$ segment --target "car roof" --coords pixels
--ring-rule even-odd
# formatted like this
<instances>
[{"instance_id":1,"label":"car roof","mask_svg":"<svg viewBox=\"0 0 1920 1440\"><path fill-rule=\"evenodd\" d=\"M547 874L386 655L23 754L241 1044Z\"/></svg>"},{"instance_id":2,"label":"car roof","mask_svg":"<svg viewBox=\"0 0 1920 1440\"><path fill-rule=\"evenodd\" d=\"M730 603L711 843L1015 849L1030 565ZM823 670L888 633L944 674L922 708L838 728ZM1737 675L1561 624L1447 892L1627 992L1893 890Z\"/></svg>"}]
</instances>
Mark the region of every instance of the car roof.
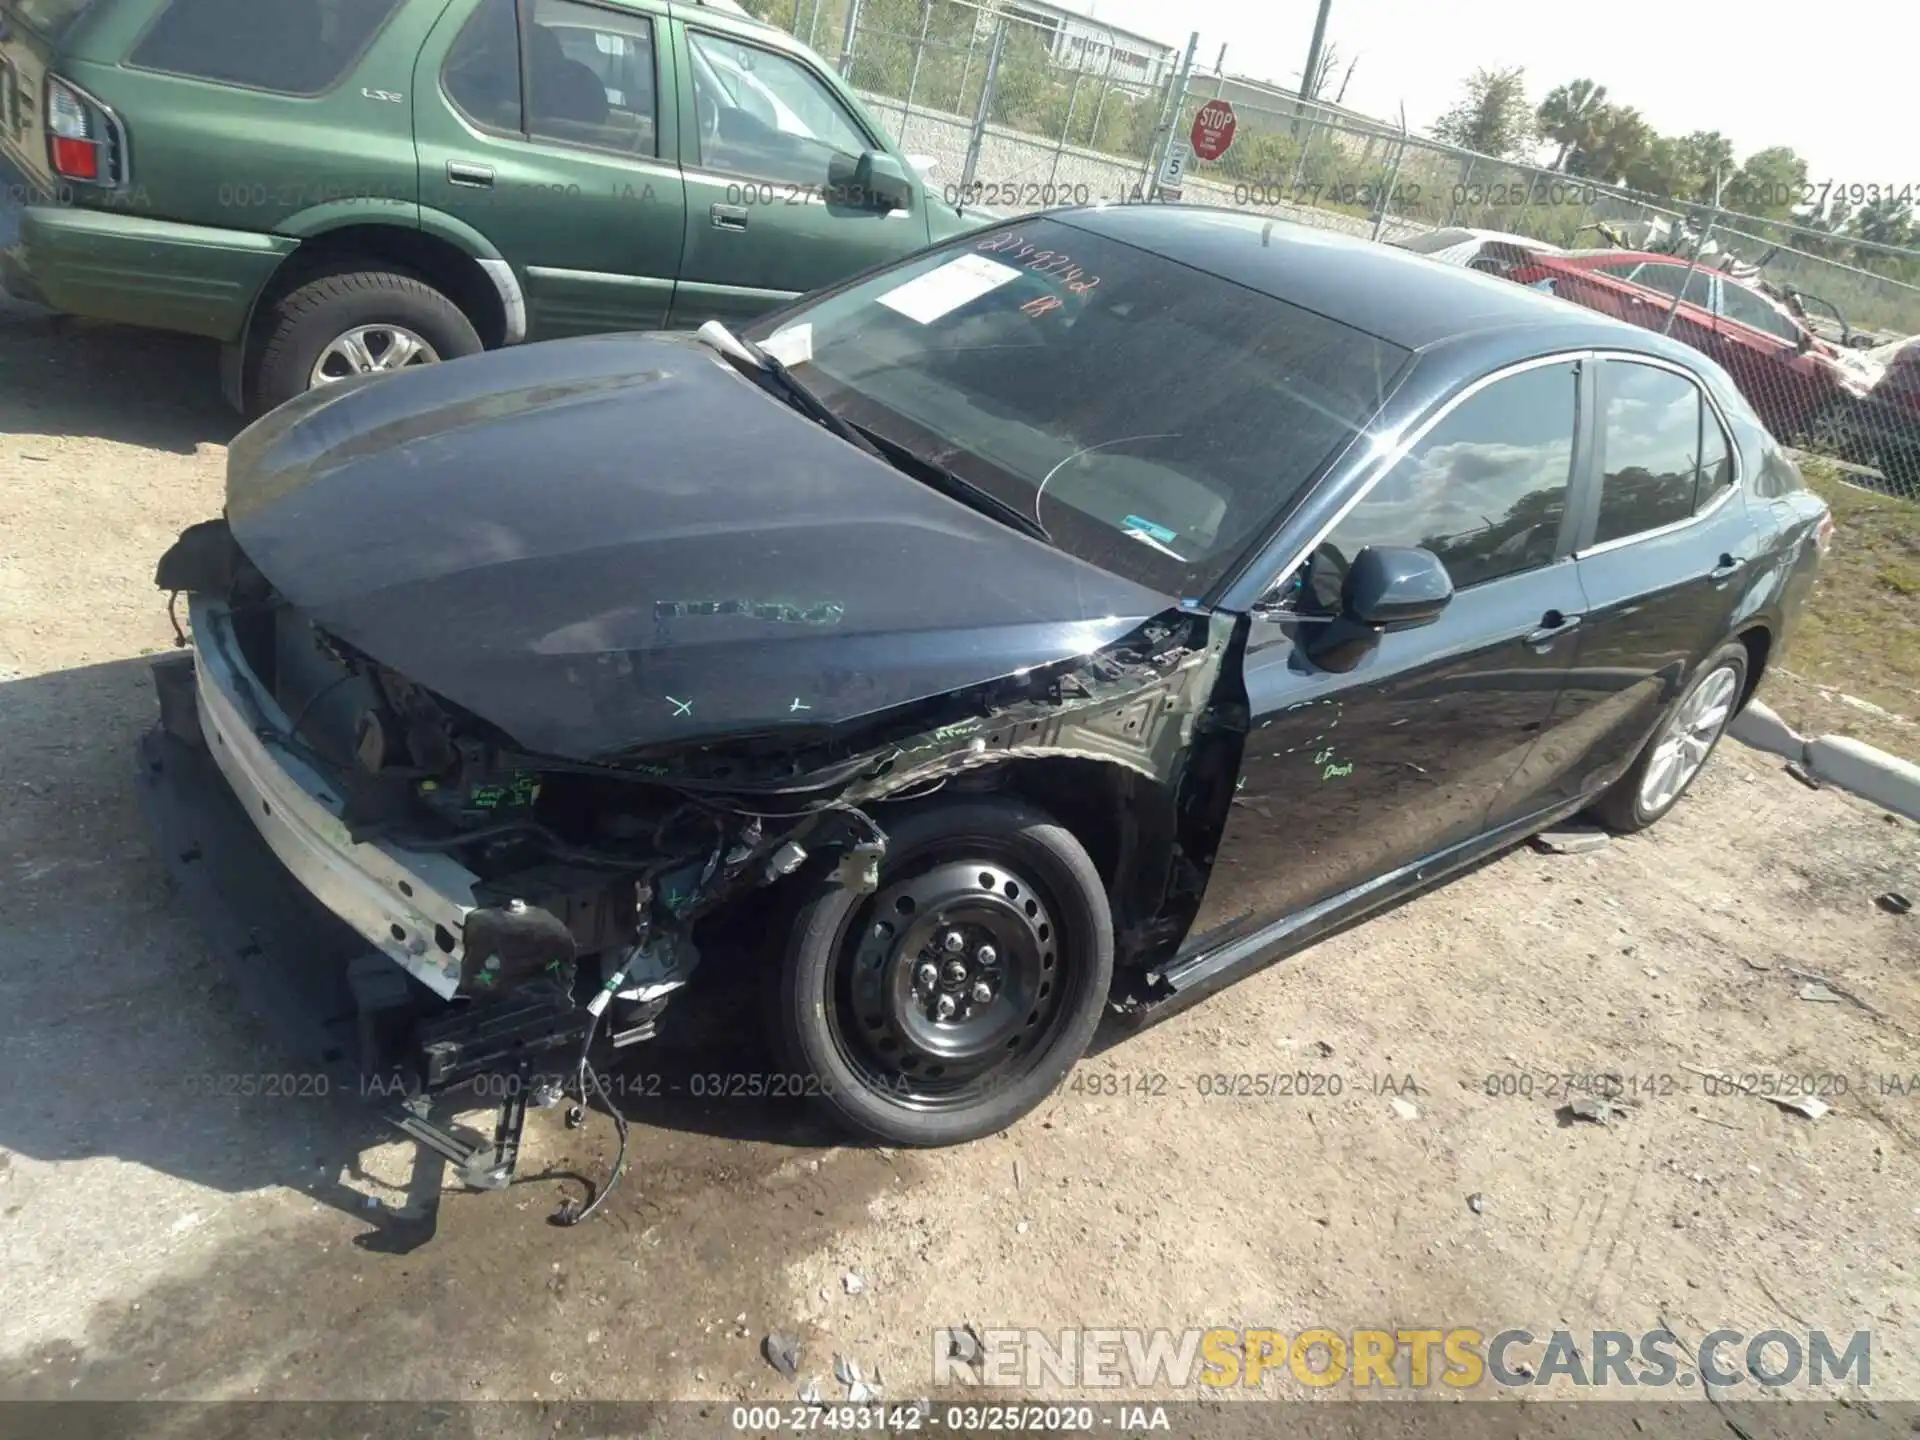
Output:
<instances>
[{"instance_id":1,"label":"car roof","mask_svg":"<svg viewBox=\"0 0 1920 1440\"><path fill-rule=\"evenodd\" d=\"M1374 241L1240 211L1183 205L1103 205L1049 213L1055 221L1138 247L1306 309L1415 352L1470 337L1508 336L1513 344L1492 349L1624 348L1698 360L1697 353L1674 341L1525 286Z\"/></svg>"}]
</instances>

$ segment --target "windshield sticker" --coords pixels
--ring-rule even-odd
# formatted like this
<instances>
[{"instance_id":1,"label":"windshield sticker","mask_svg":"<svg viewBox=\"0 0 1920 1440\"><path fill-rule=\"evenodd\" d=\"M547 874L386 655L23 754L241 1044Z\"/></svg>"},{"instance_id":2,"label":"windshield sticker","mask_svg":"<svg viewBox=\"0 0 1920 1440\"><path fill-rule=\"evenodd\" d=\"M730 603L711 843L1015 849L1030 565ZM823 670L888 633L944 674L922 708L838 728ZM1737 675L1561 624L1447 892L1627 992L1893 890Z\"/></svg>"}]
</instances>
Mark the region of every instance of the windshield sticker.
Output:
<instances>
[{"instance_id":1,"label":"windshield sticker","mask_svg":"<svg viewBox=\"0 0 1920 1440\"><path fill-rule=\"evenodd\" d=\"M1175 551L1147 530L1128 524L1123 527L1122 533L1177 561L1185 563L1186 558Z\"/></svg>"},{"instance_id":2,"label":"windshield sticker","mask_svg":"<svg viewBox=\"0 0 1920 1440\"><path fill-rule=\"evenodd\" d=\"M1001 234L982 241L976 247L982 254L998 254L1007 261L1017 263L1033 273L1062 281L1071 294L1081 295L1100 285L1101 276L1089 274L1073 263L1067 252L1038 247L1028 242L1019 234Z\"/></svg>"},{"instance_id":3,"label":"windshield sticker","mask_svg":"<svg viewBox=\"0 0 1920 1440\"><path fill-rule=\"evenodd\" d=\"M803 323L784 328L767 339L760 347L764 352L788 367L793 367L811 362L813 355L813 336L811 323Z\"/></svg>"},{"instance_id":4,"label":"windshield sticker","mask_svg":"<svg viewBox=\"0 0 1920 1440\"><path fill-rule=\"evenodd\" d=\"M1017 278L1021 271L978 255L965 255L913 279L878 297L879 303L922 325L929 324Z\"/></svg>"},{"instance_id":5,"label":"windshield sticker","mask_svg":"<svg viewBox=\"0 0 1920 1440\"><path fill-rule=\"evenodd\" d=\"M1134 515L1124 516L1122 523L1124 527L1138 530L1148 536L1168 545L1179 537L1177 532Z\"/></svg>"}]
</instances>

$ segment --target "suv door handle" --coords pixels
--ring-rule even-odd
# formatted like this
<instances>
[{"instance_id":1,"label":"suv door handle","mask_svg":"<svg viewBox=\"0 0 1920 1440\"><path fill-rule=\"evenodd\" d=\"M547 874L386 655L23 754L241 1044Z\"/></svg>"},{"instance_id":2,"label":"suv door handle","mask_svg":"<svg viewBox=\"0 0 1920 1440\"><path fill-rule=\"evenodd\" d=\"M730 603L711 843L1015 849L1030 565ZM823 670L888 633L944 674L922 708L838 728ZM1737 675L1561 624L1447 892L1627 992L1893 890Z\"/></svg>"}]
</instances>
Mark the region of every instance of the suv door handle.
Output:
<instances>
[{"instance_id":1,"label":"suv door handle","mask_svg":"<svg viewBox=\"0 0 1920 1440\"><path fill-rule=\"evenodd\" d=\"M495 176L493 167L450 161L445 165L449 184L471 188L492 189Z\"/></svg>"},{"instance_id":2,"label":"suv door handle","mask_svg":"<svg viewBox=\"0 0 1920 1440\"><path fill-rule=\"evenodd\" d=\"M1746 560L1729 554L1723 554L1720 558L1719 564L1709 573L1708 578L1713 584L1722 584L1731 579L1745 567Z\"/></svg>"},{"instance_id":3,"label":"suv door handle","mask_svg":"<svg viewBox=\"0 0 1920 1440\"><path fill-rule=\"evenodd\" d=\"M1582 617L1578 615L1567 615L1557 610L1550 610L1543 618L1541 625L1526 636L1525 643L1529 648L1544 649L1580 627Z\"/></svg>"},{"instance_id":4,"label":"suv door handle","mask_svg":"<svg viewBox=\"0 0 1920 1440\"><path fill-rule=\"evenodd\" d=\"M710 208L711 221L715 228L736 231L745 231L748 226L748 210L745 206L719 203L714 203Z\"/></svg>"}]
</instances>

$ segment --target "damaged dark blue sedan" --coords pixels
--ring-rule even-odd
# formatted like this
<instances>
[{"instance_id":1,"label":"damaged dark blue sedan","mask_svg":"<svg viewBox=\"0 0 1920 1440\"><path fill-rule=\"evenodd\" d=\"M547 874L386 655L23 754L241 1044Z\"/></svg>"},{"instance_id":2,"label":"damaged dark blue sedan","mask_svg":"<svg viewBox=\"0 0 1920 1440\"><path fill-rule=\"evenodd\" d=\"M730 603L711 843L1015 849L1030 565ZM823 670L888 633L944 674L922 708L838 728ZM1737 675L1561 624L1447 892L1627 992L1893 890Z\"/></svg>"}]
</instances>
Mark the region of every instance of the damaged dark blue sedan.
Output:
<instances>
[{"instance_id":1,"label":"damaged dark blue sedan","mask_svg":"<svg viewBox=\"0 0 1920 1440\"><path fill-rule=\"evenodd\" d=\"M809 297L740 334L620 335L543 344L310 392L250 427L231 446L225 517L190 529L159 564L160 587L187 595L192 650L157 667L163 714L149 766L226 790L298 884L378 955L353 987L363 1066L402 1068L419 1095L498 1073L574 1075L673 1024L676 992L758 963L787 1085L883 1143L937 1145L990 1134L1036 1106L1075 1065L1108 1007L1142 1018L1179 1005L1579 810L1635 831L1674 806L1789 635L1831 531L1828 513L1719 367L1692 349L1535 292L1396 250L1238 214L1179 207L1097 207L995 226ZM713 936L749 910L776 941L763 961Z\"/></svg>"}]
</instances>

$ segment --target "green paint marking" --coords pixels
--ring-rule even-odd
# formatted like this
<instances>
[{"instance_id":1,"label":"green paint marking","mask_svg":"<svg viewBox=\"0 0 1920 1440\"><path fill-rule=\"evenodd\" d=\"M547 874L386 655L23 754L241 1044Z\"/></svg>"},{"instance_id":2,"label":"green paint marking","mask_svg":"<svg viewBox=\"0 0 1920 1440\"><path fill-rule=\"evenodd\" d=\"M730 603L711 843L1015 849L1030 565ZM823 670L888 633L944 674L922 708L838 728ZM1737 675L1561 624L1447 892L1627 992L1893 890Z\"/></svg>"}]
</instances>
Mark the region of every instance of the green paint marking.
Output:
<instances>
[{"instance_id":1,"label":"green paint marking","mask_svg":"<svg viewBox=\"0 0 1920 1440\"><path fill-rule=\"evenodd\" d=\"M1348 776L1353 773L1354 767L1352 761L1343 765L1335 763L1327 764L1322 775L1323 780Z\"/></svg>"},{"instance_id":2,"label":"green paint marking","mask_svg":"<svg viewBox=\"0 0 1920 1440\"><path fill-rule=\"evenodd\" d=\"M754 619L770 623L828 626L840 623L845 613L844 605L838 602L807 603L776 600L721 599L684 602L655 602L655 620L730 617Z\"/></svg>"}]
</instances>

